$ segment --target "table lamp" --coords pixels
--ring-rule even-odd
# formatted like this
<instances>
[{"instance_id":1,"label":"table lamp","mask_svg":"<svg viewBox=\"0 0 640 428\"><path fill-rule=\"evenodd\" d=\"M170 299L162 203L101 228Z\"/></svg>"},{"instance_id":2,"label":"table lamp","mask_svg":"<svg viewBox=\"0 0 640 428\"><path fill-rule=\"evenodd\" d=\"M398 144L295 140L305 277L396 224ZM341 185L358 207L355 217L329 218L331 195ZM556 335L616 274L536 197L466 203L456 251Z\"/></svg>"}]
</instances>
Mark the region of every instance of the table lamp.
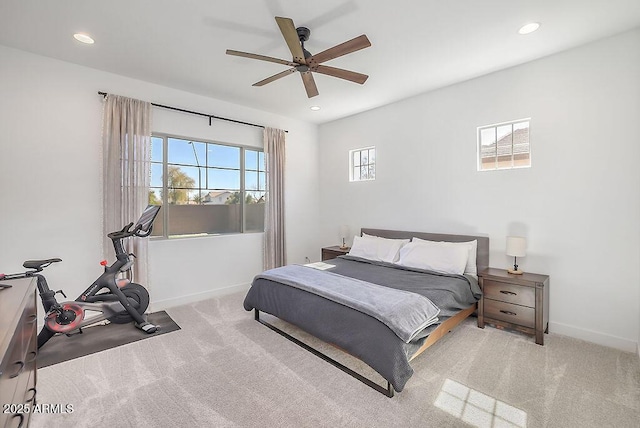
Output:
<instances>
[{"instance_id":1,"label":"table lamp","mask_svg":"<svg viewBox=\"0 0 640 428\"><path fill-rule=\"evenodd\" d=\"M340 226L340 235L342 242L340 248L344 250L348 248L346 244L346 240L349 234L349 228L347 225L344 225Z\"/></svg>"},{"instance_id":2,"label":"table lamp","mask_svg":"<svg viewBox=\"0 0 640 428\"><path fill-rule=\"evenodd\" d=\"M513 269L508 269L509 274L523 275L523 271L518 269L517 261L517 257L524 257L526 254L526 241L524 237L514 236L508 236L507 238L506 251L506 255L514 257L514 265Z\"/></svg>"}]
</instances>

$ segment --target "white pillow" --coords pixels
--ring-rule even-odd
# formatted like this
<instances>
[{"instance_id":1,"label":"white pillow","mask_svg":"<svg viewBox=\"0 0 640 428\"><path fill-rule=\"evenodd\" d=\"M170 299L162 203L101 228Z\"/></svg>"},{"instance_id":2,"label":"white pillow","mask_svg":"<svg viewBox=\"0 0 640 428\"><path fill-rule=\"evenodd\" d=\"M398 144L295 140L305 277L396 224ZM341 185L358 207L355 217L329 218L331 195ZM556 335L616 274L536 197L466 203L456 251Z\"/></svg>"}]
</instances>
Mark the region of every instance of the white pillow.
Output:
<instances>
[{"instance_id":1,"label":"white pillow","mask_svg":"<svg viewBox=\"0 0 640 428\"><path fill-rule=\"evenodd\" d=\"M353 244L348 254L353 256L375 261L380 261L392 263L396 262L399 257L399 251L402 246L409 243L409 239L389 239L367 235L362 237L356 236L354 237Z\"/></svg>"},{"instance_id":2,"label":"white pillow","mask_svg":"<svg viewBox=\"0 0 640 428\"><path fill-rule=\"evenodd\" d=\"M468 257L464 273L472 275L477 276L477 240L470 241L466 242L448 242L440 241L440 242L424 240L419 238L413 237L411 242L421 242L436 243L444 245L463 246L468 248Z\"/></svg>"},{"instance_id":3,"label":"white pillow","mask_svg":"<svg viewBox=\"0 0 640 428\"><path fill-rule=\"evenodd\" d=\"M404 266L434 271L449 274L463 274L466 266L469 252L467 246L459 246L443 245L438 242L419 240L421 241L411 242L402 247L398 264Z\"/></svg>"}]
</instances>

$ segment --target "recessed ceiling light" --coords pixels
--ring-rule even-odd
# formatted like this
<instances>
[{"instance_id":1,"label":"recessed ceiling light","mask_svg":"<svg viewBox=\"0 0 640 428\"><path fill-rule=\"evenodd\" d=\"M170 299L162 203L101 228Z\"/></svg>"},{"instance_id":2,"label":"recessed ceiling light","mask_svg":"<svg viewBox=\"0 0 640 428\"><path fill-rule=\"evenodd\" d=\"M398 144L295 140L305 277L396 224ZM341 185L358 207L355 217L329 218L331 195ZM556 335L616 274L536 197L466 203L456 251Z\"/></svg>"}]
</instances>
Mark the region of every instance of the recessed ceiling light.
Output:
<instances>
[{"instance_id":1,"label":"recessed ceiling light","mask_svg":"<svg viewBox=\"0 0 640 428\"><path fill-rule=\"evenodd\" d=\"M322 108L319 106L312 106L309 108L313 111L318 111Z\"/></svg>"},{"instance_id":2,"label":"recessed ceiling light","mask_svg":"<svg viewBox=\"0 0 640 428\"><path fill-rule=\"evenodd\" d=\"M519 34L524 35L529 34L537 30L540 26L540 24L536 22L532 22L524 25L518 30Z\"/></svg>"},{"instance_id":3,"label":"recessed ceiling light","mask_svg":"<svg viewBox=\"0 0 640 428\"><path fill-rule=\"evenodd\" d=\"M85 34L80 33L76 33L73 37L77 40L82 43L89 44L94 44L94 40L89 36Z\"/></svg>"}]
</instances>

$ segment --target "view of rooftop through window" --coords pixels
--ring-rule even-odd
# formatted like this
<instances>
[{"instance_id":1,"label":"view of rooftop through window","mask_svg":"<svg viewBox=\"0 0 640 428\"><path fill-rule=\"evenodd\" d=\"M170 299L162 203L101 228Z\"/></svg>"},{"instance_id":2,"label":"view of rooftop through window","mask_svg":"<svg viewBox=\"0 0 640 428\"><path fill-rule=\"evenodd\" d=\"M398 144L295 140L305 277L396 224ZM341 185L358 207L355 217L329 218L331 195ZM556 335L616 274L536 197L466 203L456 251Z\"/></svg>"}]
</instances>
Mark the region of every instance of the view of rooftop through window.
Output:
<instances>
[{"instance_id":1,"label":"view of rooftop through window","mask_svg":"<svg viewBox=\"0 0 640 428\"><path fill-rule=\"evenodd\" d=\"M481 127L478 128L478 171L527 167L531 167L531 155L529 135L530 125L530 118L517 121L509 122Z\"/></svg>"}]
</instances>

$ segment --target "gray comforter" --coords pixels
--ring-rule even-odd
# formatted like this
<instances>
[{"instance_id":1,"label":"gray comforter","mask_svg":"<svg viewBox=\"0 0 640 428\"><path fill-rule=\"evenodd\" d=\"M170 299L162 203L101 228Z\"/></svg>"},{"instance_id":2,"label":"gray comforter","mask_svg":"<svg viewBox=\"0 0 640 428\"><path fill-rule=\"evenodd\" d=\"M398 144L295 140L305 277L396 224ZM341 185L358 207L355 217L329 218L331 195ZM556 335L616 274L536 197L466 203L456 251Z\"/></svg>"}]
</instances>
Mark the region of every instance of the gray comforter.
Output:
<instances>
[{"instance_id":1,"label":"gray comforter","mask_svg":"<svg viewBox=\"0 0 640 428\"><path fill-rule=\"evenodd\" d=\"M416 335L430 325L438 322L439 309L426 297L415 293L383 286L326 271L298 265L289 265L266 271L255 277L281 283L310 292L364 313L377 319L386 325L402 340L407 343L414 339Z\"/></svg>"},{"instance_id":2,"label":"gray comforter","mask_svg":"<svg viewBox=\"0 0 640 428\"><path fill-rule=\"evenodd\" d=\"M256 277L244 301L244 308L248 310L257 309L275 316L297 326L320 339L336 345L365 362L391 383L396 391L402 391L413 371L409 364L409 358L422 344L428 335L436 326L427 327L411 342L405 343L387 326L376 318L310 292L268 279ZM481 294L476 279L468 276L444 275L416 269L400 268L395 265L367 261L346 255L326 262L335 266L329 272L376 284L421 294L433 302L440 310L439 317L441 321L468 307L477 301Z\"/></svg>"}]
</instances>

